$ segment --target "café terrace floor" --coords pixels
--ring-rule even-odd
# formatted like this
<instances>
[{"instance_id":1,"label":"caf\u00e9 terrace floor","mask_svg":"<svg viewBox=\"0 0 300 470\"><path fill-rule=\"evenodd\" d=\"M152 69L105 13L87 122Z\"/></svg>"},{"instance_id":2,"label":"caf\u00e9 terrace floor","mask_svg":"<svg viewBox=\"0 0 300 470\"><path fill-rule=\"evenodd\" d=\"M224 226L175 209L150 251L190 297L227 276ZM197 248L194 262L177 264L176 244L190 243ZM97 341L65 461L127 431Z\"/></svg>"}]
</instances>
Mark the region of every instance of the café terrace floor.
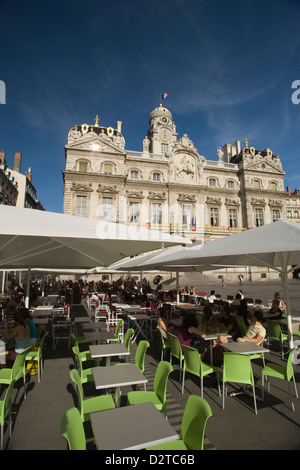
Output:
<instances>
[{"instance_id":1,"label":"caf\u00e9 terrace floor","mask_svg":"<svg viewBox=\"0 0 300 470\"><path fill-rule=\"evenodd\" d=\"M204 398L208 401L213 413L207 424L204 445L204 450L300 450L300 400L294 397L295 413L291 409L287 383L282 381L271 379L271 393L265 392L265 401L257 401L258 415L254 414L252 398L243 394L235 398L227 396L224 411L222 407L222 400L218 394L214 376L204 378ZM66 410L74 405L74 389L69 376L70 370L73 366L72 354L65 341L59 342L57 347L53 352L51 341L48 341L45 353L44 371L41 382L37 382L37 376L31 376L28 387L27 398L24 400L22 383L14 389L13 399L15 399L12 438L8 439L7 425L5 429L4 447L9 450L67 450L66 441L60 434L60 421ZM200 394L199 382L196 377L186 376L184 395L181 391L178 363L174 361L174 371L170 374L167 389L167 398L168 418L170 423L179 434L182 416L187 399L190 394ZM150 391L154 375L160 356L160 341L158 332L155 332L150 347L147 351L145 362L145 374L149 381L147 387ZM244 294L248 297L262 298L264 302L273 296L275 290L281 290L278 282L262 282L243 285ZM290 281L290 288L293 318L300 318L300 281ZM253 365L257 396L261 397L261 360L254 360ZM266 361L282 363L278 344L273 341L270 353L266 354ZM238 288L237 283L221 288L216 288L216 292L221 292L224 299L229 294L235 294ZM82 305L72 307L77 316L89 315L83 300ZM295 376L299 394L300 392L300 365L294 365ZM124 387L122 391L122 405L126 404L126 394L132 387ZM136 342L131 346L131 360L133 360L136 348ZM228 392L232 391L240 386L229 384ZM214 286L208 285L200 289L209 292Z\"/></svg>"}]
</instances>

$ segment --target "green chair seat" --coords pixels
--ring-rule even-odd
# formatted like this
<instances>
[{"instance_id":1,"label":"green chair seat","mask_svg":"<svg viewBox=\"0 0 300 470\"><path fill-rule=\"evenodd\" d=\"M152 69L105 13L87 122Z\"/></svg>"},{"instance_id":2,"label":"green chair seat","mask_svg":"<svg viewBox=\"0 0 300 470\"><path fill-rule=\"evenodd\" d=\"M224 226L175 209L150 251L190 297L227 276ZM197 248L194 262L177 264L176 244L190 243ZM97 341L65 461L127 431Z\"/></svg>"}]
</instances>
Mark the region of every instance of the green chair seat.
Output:
<instances>
[{"instance_id":1,"label":"green chair seat","mask_svg":"<svg viewBox=\"0 0 300 470\"><path fill-rule=\"evenodd\" d=\"M61 421L60 428L61 435L65 437L67 441L69 450L86 450L86 439L84 430L80 415L80 414L77 408L73 407L67 411Z\"/></svg>"},{"instance_id":2,"label":"green chair seat","mask_svg":"<svg viewBox=\"0 0 300 470\"><path fill-rule=\"evenodd\" d=\"M0 446L2 451L4 447L4 426L7 416L9 416L9 436L11 437L12 426L11 413L11 395L15 382L16 381L12 380L9 385L5 393L4 398L3 400L0 400L0 428L1 436L0 440L1 442Z\"/></svg>"},{"instance_id":3,"label":"green chair seat","mask_svg":"<svg viewBox=\"0 0 300 470\"><path fill-rule=\"evenodd\" d=\"M50 332L46 331L45 332L39 343L37 347L37 350L31 349L26 355L26 361L36 361L38 365L38 382L40 382L41 376L41 372L43 372L43 365L42 361L43 357L43 350L44 342L49 333Z\"/></svg>"}]
</instances>

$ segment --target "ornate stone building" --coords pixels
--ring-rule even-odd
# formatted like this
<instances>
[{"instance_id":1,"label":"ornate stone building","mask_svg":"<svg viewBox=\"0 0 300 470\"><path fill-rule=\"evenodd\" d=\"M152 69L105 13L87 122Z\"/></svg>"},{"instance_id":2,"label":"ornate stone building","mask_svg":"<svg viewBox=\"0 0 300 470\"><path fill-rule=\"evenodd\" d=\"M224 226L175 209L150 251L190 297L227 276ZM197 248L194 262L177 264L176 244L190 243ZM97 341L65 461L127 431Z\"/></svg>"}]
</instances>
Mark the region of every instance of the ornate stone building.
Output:
<instances>
[{"instance_id":1,"label":"ornate stone building","mask_svg":"<svg viewBox=\"0 0 300 470\"><path fill-rule=\"evenodd\" d=\"M235 145L227 144L218 148L216 160L209 160L198 152L189 136L185 133L179 139L171 112L161 105L150 113L148 134L143 141L143 152L126 150L124 137L121 132L121 121L117 122L116 128L99 126L98 116L93 125L84 124L75 126L69 131L67 144L65 148L66 167L63 171L64 185L64 213L144 226L180 234L192 239L202 239L206 241L238 231L274 221L286 217L286 193L284 189L284 173L280 159L270 149L258 150L250 146L246 139L244 147L238 140Z\"/></svg>"}]
</instances>

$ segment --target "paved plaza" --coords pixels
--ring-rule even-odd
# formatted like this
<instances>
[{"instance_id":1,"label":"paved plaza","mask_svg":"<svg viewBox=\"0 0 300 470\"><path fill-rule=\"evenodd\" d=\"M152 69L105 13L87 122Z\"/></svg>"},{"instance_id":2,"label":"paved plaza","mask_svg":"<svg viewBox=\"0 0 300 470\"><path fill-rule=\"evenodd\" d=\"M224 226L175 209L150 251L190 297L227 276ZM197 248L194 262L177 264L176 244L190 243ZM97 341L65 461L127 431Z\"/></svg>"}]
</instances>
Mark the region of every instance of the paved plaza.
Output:
<instances>
[{"instance_id":1,"label":"paved plaza","mask_svg":"<svg viewBox=\"0 0 300 470\"><path fill-rule=\"evenodd\" d=\"M295 412L291 411L287 382L271 380L271 393L265 392L265 402L257 400L258 415L253 414L253 398L244 395L234 398L226 396L225 410L222 409L222 400L218 394L217 385L214 377L206 377L204 381L204 397L212 408L212 416L208 421L205 436L205 450L299 450L300 446L299 424L300 420L300 401L294 398ZM32 376L28 388L27 399L24 400L22 384L14 390L14 422L12 438L7 441L8 433L5 427L5 443L7 450L66 450L66 441L60 434L60 421L66 410L74 405L74 389L68 374L73 365L72 355L65 342L58 343L57 347L53 352L51 341L48 341L45 356L44 372L41 382L37 383L37 376ZM182 395L178 363L174 361L174 369L169 378L167 393L167 404L169 421L179 433L184 406L190 394L201 394L197 377L187 376L184 393ZM246 296L261 298L265 301L273 296L275 290L280 290L280 283L270 282L246 283L242 287ZM160 357L160 344L159 335L155 332L146 356L145 373L149 381L148 390L152 387L154 374ZM292 313L294 319L300 316L300 281L290 281ZM261 398L261 360L254 360L253 365L257 396ZM281 360L279 346L274 343L266 357L267 361L285 364ZM238 283L215 288L225 299L228 294L234 294L238 288ZM84 303L80 306L72 307L78 316L88 315ZM197 288L208 291L214 288L212 281L198 286L194 283ZM300 393L300 365L293 368ZM122 404L126 403L126 394L132 387L123 388ZM135 342L131 349L131 359L134 357L136 346ZM229 392L235 389L237 385L229 385Z\"/></svg>"}]
</instances>

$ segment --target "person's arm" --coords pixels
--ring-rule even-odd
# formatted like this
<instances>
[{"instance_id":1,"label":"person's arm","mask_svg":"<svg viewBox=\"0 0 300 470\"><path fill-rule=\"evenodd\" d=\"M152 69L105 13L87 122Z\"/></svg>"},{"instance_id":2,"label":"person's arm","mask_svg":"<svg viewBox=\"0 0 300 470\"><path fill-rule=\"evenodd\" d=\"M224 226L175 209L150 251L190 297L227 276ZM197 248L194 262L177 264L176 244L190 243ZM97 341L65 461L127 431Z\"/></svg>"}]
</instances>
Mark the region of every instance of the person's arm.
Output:
<instances>
[{"instance_id":1,"label":"person's arm","mask_svg":"<svg viewBox=\"0 0 300 470\"><path fill-rule=\"evenodd\" d=\"M206 334L202 331L195 327L192 326L188 328L188 332L191 334L194 334L198 336L205 337L206 337Z\"/></svg>"},{"instance_id":2,"label":"person's arm","mask_svg":"<svg viewBox=\"0 0 300 470\"><path fill-rule=\"evenodd\" d=\"M256 338L252 338L252 339L244 337L242 338L237 338L237 341L240 342L249 342L253 343L258 344L264 339L262 335L258 335Z\"/></svg>"},{"instance_id":3,"label":"person's arm","mask_svg":"<svg viewBox=\"0 0 300 470\"><path fill-rule=\"evenodd\" d=\"M5 340L7 341L15 337L17 334L19 330L18 331L18 327L15 327L12 331L8 331L8 326L6 323L4 326Z\"/></svg>"}]
</instances>

